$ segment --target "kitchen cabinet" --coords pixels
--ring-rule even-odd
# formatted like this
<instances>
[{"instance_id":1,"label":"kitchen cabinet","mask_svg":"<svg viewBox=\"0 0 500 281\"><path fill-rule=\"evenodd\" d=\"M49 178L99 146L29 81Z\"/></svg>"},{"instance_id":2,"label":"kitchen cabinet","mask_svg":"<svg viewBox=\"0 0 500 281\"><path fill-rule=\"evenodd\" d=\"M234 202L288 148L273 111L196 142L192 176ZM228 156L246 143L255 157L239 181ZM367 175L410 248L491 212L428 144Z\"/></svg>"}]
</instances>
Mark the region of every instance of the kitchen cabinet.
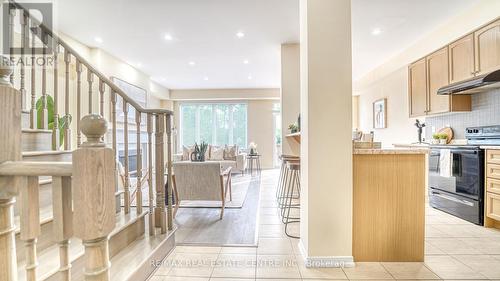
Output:
<instances>
[{"instance_id":1,"label":"kitchen cabinet","mask_svg":"<svg viewBox=\"0 0 500 281\"><path fill-rule=\"evenodd\" d=\"M474 53L474 35L472 33L454 42L449 45L449 54L450 84L466 80L474 77L475 68Z\"/></svg>"},{"instance_id":2,"label":"kitchen cabinet","mask_svg":"<svg viewBox=\"0 0 500 281\"><path fill-rule=\"evenodd\" d=\"M485 207L485 216L484 223L485 227L491 227L500 228L500 164L499 166L500 158L500 150L488 149L490 150L486 150L486 178Z\"/></svg>"},{"instance_id":3,"label":"kitchen cabinet","mask_svg":"<svg viewBox=\"0 0 500 281\"><path fill-rule=\"evenodd\" d=\"M428 111L427 104L427 77L426 62L425 58L416 62L409 67L409 92L410 114L411 117L426 115Z\"/></svg>"},{"instance_id":4,"label":"kitchen cabinet","mask_svg":"<svg viewBox=\"0 0 500 281\"><path fill-rule=\"evenodd\" d=\"M409 96L410 116L415 117L450 112L467 111L471 111L471 98L469 95L455 96L443 96L437 94L438 89L449 84L449 56L448 47L445 47L414 63L409 68Z\"/></svg>"},{"instance_id":5,"label":"kitchen cabinet","mask_svg":"<svg viewBox=\"0 0 500 281\"><path fill-rule=\"evenodd\" d=\"M487 73L500 68L500 20L498 20L474 32L475 44L475 74L478 75L486 74Z\"/></svg>"},{"instance_id":6,"label":"kitchen cabinet","mask_svg":"<svg viewBox=\"0 0 500 281\"><path fill-rule=\"evenodd\" d=\"M426 57L427 71L428 95L428 113L433 114L437 113L448 112L450 107L450 96L437 95L437 92L440 88L449 84L448 48L446 47Z\"/></svg>"}]
</instances>

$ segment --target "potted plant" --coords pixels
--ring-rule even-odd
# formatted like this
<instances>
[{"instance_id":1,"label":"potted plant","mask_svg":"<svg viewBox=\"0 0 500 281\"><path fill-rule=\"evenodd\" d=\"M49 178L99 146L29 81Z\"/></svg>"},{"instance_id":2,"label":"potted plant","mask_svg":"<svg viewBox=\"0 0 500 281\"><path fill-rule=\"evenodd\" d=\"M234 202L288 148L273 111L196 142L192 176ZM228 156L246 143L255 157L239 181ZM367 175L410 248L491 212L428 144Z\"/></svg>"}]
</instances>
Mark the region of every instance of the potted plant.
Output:
<instances>
[{"instance_id":1,"label":"potted plant","mask_svg":"<svg viewBox=\"0 0 500 281\"><path fill-rule=\"evenodd\" d=\"M46 106L48 114L48 119L47 121L49 130L53 130L55 125L54 114L54 109L55 107L53 97L47 94L46 99ZM67 126L69 127L72 121L72 116L70 114L59 117L58 121L59 137L59 141L61 147L64 141L64 130ZM40 129L42 128L42 115L43 105L42 101L43 97L39 97L36 102L37 116L37 128Z\"/></svg>"},{"instance_id":2,"label":"potted plant","mask_svg":"<svg viewBox=\"0 0 500 281\"><path fill-rule=\"evenodd\" d=\"M208 145L207 143L203 141L199 146L196 142L195 145L195 147L193 152L191 153L190 158L192 162L204 162L205 160L205 154L208 147Z\"/></svg>"},{"instance_id":3,"label":"potted plant","mask_svg":"<svg viewBox=\"0 0 500 281\"><path fill-rule=\"evenodd\" d=\"M440 134L439 139L439 143L442 144L447 144L448 135L443 133L444 134Z\"/></svg>"},{"instance_id":4,"label":"potted plant","mask_svg":"<svg viewBox=\"0 0 500 281\"><path fill-rule=\"evenodd\" d=\"M432 141L433 144L439 144L440 140L440 134L436 133L432 135L433 140Z\"/></svg>"},{"instance_id":5,"label":"potted plant","mask_svg":"<svg viewBox=\"0 0 500 281\"><path fill-rule=\"evenodd\" d=\"M293 133L297 133L299 131L299 127L297 123L292 123L294 124L290 124L288 128L291 131L292 135Z\"/></svg>"}]
</instances>

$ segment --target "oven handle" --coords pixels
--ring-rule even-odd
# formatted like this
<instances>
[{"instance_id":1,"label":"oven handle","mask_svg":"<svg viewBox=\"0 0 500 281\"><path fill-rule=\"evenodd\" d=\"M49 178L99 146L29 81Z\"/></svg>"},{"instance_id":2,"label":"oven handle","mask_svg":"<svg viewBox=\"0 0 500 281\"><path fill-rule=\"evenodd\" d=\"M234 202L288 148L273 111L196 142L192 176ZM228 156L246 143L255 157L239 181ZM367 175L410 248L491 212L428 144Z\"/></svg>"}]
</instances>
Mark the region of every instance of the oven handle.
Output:
<instances>
[{"instance_id":1,"label":"oven handle","mask_svg":"<svg viewBox=\"0 0 500 281\"><path fill-rule=\"evenodd\" d=\"M451 150L450 152L454 154L478 154L478 152L476 151L460 150Z\"/></svg>"},{"instance_id":2,"label":"oven handle","mask_svg":"<svg viewBox=\"0 0 500 281\"><path fill-rule=\"evenodd\" d=\"M438 197L449 200L454 202L459 203L473 207L474 205L474 204L466 200L461 200L450 196L444 195L438 192L432 191L431 190L432 195Z\"/></svg>"}]
</instances>

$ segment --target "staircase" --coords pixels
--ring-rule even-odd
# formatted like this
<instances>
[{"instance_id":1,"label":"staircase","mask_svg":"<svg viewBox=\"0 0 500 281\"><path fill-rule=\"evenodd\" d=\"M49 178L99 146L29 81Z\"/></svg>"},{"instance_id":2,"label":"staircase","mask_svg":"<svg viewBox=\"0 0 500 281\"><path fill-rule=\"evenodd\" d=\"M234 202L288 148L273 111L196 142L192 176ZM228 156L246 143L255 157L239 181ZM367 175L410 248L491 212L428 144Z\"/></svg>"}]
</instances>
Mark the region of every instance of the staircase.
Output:
<instances>
[{"instance_id":1,"label":"staircase","mask_svg":"<svg viewBox=\"0 0 500 281\"><path fill-rule=\"evenodd\" d=\"M165 203L165 197L172 198L171 181L167 179L172 174L171 141L172 112L168 110L143 108L89 63L51 30L36 21L21 4L10 0L10 47L22 47L23 52L19 56L11 55L11 61L28 61L51 58L56 62L51 70L46 64L29 67L22 64L18 67L0 67L0 130L5 135L0 140L0 280L145 280L155 268L150 265L152 260L162 260L175 246L175 229L172 216L172 202ZM139 178L147 174L147 199L143 200L143 187L132 186L131 175ZM124 144L124 174L119 174L117 167L118 155L117 140ZM136 172L129 169L129 147L138 151ZM31 53L36 48L49 46L49 41L54 43L51 54L44 48L42 54ZM58 123L72 115L75 123ZM129 126L137 137L129 141ZM132 108L136 114L131 122L128 113ZM49 124L49 112L53 113L53 124ZM55 106L51 110L48 102L51 98ZM143 135L147 135L147 141L141 140ZM124 181L120 190L118 181ZM37 99L42 106L37 108ZM59 140L62 131L62 146ZM52 94L48 94L50 85Z\"/></svg>"}]
</instances>

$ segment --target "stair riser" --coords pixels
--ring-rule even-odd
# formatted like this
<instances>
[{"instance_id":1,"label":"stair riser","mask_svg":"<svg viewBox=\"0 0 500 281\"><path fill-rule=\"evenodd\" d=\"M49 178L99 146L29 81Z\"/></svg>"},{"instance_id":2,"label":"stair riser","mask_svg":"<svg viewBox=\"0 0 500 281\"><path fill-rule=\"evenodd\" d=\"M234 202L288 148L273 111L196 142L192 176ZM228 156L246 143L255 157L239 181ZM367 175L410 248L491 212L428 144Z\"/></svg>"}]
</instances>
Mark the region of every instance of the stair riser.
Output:
<instances>
[{"instance_id":1,"label":"stair riser","mask_svg":"<svg viewBox=\"0 0 500 281\"><path fill-rule=\"evenodd\" d=\"M23 131L22 136L22 151L48 151L52 150L52 133L44 131Z\"/></svg>"},{"instance_id":2,"label":"stair riser","mask_svg":"<svg viewBox=\"0 0 500 281\"><path fill-rule=\"evenodd\" d=\"M41 233L37 240L37 252L40 252L46 249L55 244L53 241L53 236L52 232L53 226L52 221L49 221L41 225ZM20 234L16 234L16 246L17 260L18 262L25 259L26 253L25 245L24 241L20 240Z\"/></svg>"},{"instance_id":3,"label":"stair riser","mask_svg":"<svg viewBox=\"0 0 500 281\"><path fill-rule=\"evenodd\" d=\"M149 258L144 260L143 262L135 271L126 281L146 280L154 272L156 268L150 263L153 261L162 261L175 247L175 232L170 238L166 240L163 244L154 251Z\"/></svg>"},{"instance_id":4,"label":"stair riser","mask_svg":"<svg viewBox=\"0 0 500 281\"><path fill-rule=\"evenodd\" d=\"M44 208L44 207L52 205L52 189L51 182L46 182L48 183L40 184L39 187L39 204L40 208ZM15 216L19 215L19 210L20 210L18 201L14 206L14 214Z\"/></svg>"},{"instance_id":5,"label":"stair riser","mask_svg":"<svg viewBox=\"0 0 500 281\"><path fill-rule=\"evenodd\" d=\"M23 129L28 129L30 126L30 116L29 112L22 112L21 119L21 125Z\"/></svg>"},{"instance_id":6,"label":"stair riser","mask_svg":"<svg viewBox=\"0 0 500 281\"><path fill-rule=\"evenodd\" d=\"M109 247L110 259L114 256L120 251L127 247L130 243L134 242L137 238L145 234L145 222L146 216L144 216L139 219L122 230L118 233L111 236L109 243ZM84 256L81 256L72 262L71 276L71 280L75 281L80 280L84 280L83 271L85 265L84 262ZM44 280L48 281L59 281L60 279L59 273L56 273Z\"/></svg>"}]
</instances>

